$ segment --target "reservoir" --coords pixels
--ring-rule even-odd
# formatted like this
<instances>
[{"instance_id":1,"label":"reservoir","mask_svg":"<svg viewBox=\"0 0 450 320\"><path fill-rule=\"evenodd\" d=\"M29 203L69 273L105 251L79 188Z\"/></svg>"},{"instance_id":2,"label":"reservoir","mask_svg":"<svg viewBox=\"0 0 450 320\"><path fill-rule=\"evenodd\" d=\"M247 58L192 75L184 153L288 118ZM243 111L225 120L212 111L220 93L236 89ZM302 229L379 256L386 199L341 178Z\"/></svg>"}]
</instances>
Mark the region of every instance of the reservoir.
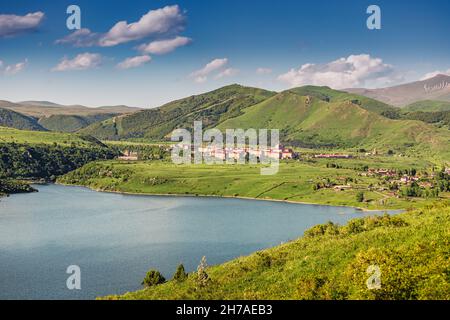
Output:
<instances>
[{"instance_id":1,"label":"reservoir","mask_svg":"<svg viewBox=\"0 0 450 320\"><path fill-rule=\"evenodd\" d=\"M93 299L98 296L123 293L140 289L147 269L159 269L167 279L171 278L178 264L183 263L187 271L195 271L202 256L206 256L209 265L216 264L300 237L305 230L315 225L331 221L342 224L351 219L375 213L364 213L353 208L324 206L251 200L201 197L141 196L94 192L85 188L55 185L38 185L39 193L13 195L0 199L0 299ZM67 268L72 265L79 266L81 271L81 290L68 290L66 284Z\"/></svg>"}]
</instances>

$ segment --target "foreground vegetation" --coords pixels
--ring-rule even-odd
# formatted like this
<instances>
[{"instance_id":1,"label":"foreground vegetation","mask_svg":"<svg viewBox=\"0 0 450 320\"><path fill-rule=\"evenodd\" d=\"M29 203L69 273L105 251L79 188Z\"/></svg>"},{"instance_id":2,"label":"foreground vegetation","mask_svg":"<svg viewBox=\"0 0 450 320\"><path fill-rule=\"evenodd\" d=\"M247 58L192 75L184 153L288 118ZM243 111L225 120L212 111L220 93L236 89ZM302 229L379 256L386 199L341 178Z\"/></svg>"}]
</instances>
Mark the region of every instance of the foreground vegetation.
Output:
<instances>
[{"instance_id":1,"label":"foreground vegetation","mask_svg":"<svg viewBox=\"0 0 450 320\"><path fill-rule=\"evenodd\" d=\"M297 161L284 162L280 164L279 173L271 176L261 176L259 165L175 165L169 162L159 161L144 161L132 162L110 161L91 163L58 179L58 183L86 186L96 190L129 193L180 195L235 197L245 197L257 199L278 200L333 205L353 206L365 209L394 209L424 206L435 200L436 196L422 197L400 197L391 191L386 180L373 176L365 176L365 160L347 160L347 167L331 162L319 161L315 162ZM380 165L397 164L397 159L384 162L380 160ZM447 187L438 196L444 199L448 197ZM361 201L360 192L364 193ZM341 188L340 185L351 186Z\"/></svg>"},{"instance_id":2,"label":"foreground vegetation","mask_svg":"<svg viewBox=\"0 0 450 320\"><path fill-rule=\"evenodd\" d=\"M127 293L121 296L110 296L105 299L381 299L385 300L424 299L450 299L450 203L446 201L421 209L414 210L394 216L377 216L351 220L346 226L338 226L332 223L316 226L306 231L303 238L269 249L257 252L247 257L241 257L220 265L204 268L201 272L190 273L185 280L176 279L160 284L164 281L150 283L151 287L135 292ZM368 289L367 282L374 284L369 278L375 274L372 268L379 268L380 289Z\"/></svg>"}]
</instances>

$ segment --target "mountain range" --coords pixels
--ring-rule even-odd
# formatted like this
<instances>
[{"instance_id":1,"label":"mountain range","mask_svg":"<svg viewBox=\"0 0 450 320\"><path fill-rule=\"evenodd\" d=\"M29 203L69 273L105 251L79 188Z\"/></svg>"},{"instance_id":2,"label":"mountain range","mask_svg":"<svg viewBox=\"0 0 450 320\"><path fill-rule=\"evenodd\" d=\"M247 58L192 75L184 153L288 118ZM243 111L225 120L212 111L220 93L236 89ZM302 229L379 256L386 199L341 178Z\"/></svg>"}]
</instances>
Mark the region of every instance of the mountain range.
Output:
<instances>
[{"instance_id":1,"label":"mountain range","mask_svg":"<svg viewBox=\"0 0 450 320\"><path fill-rule=\"evenodd\" d=\"M426 100L435 100L447 102L450 102L450 76L439 74L437 76L424 80L414 82L391 87L376 89L370 89L358 88L346 89L345 91L356 94L361 95L375 99L397 107L403 107L416 102Z\"/></svg>"},{"instance_id":2,"label":"mountain range","mask_svg":"<svg viewBox=\"0 0 450 320\"><path fill-rule=\"evenodd\" d=\"M61 106L48 102L0 103L4 110L0 114L0 125L17 127L22 129L76 132L106 140L123 140L137 138L157 141L169 139L172 131L177 128L192 128L194 121L202 120L204 128L218 128L223 130L229 128L255 128L280 129L282 142L296 146L319 148L359 148L387 150L392 149L399 152L426 153L430 155L438 154L450 157L450 131L448 127L450 113L449 109L450 103L445 101L426 100L428 93L422 94L415 93L415 100L408 97L412 104L402 109L395 107L390 104L368 96L366 91L361 94L335 90L328 87L307 86L276 92L234 84L209 92L174 101L153 109L131 109L127 107L115 107L91 108L80 106ZM446 86L438 89L438 84L446 80L447 76L437 76L431 81L419 82L383 89L385 97L391 91L393 97L399 94L399 90L405 93L424 86L436 91L432 97L445 99ZM438 126L429 123L439 122ZM81 114L76 114L80 110Z\"/></svg>"},{"instance_id":3,"label":"mountain range","mask_svg":"<svg viewBox=\"0 0 450 320\"><path fill-rule=\"evenodd\" d=\"M46 131L44 130L67 132L74 132L83 128L95 122L101 121L118 115L136 112L142 109L123 106L108 106L93 108L80 105L76 105L66 106L47 101L27 101L14 103L9 101L0 100L0 125L20 129L24 129Z\"/></svg>"}]
</instances>

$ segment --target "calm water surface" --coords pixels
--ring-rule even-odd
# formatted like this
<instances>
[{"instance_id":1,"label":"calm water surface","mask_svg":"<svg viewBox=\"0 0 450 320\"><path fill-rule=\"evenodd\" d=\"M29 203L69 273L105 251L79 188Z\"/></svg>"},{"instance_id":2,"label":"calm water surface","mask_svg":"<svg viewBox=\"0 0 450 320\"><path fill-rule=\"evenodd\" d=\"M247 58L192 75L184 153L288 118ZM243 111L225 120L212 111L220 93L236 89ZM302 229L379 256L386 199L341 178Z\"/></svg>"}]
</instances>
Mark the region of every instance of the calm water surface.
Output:
<instances>
[{"instance_id":1,"label":"calm water surface","mask_svg":"<svg viewBox=\"0 0 450 320\"><path fill-rule=\"evenodd\" d=\"M94 192L84 188L53 185L37 186L39 193L14 195L0 199L0 299L91 299L102 295L122 293L140 288L140 284L148 268L155 268L161 271L167 279L171 277L179 263L183 263L188 271L194 271L201 257L205 254L209 264L215 264L299 237L306 228L329 221L343 223L352 218L361 217L367 214L351 208L320 206L234 199L143 196L124 195ZM66 270L69 265L78 265L81 269L81 290L68 290L66 286Z\"/></svg>"}]
</instances>

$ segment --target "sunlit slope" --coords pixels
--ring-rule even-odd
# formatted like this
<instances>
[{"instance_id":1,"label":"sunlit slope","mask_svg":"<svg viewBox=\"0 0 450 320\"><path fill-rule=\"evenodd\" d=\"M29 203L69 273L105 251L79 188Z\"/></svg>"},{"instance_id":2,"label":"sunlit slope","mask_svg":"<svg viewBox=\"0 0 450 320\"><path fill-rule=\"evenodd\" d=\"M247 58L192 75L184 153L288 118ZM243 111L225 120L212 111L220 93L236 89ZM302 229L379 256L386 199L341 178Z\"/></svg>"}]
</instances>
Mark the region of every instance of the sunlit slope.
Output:
<instances>
[{"instance_id":1,"label":"sunlit slope","mask_svg":"<svg viewBox=\"0 0 450 320\"><path fill-rule=\"evenodd\" d=\"M231 85L211 92L182 99L169 103L158 108L146 110L129 115L121 116L98 123L96 123L80 131L80 132L90 134L102 139L118 139L137 138L162 139L168 135L176 128L192 128L194 120L202 120L205 127L212 127L229 118L240 115L244 109L260 102L276 94L262 89L246 87L238 85Z\"/></svg>"},{"instance_id":2,"label":"sunlit slope","mask_svg":"<svg viewBox=\"0 0 450 320\"><path fill-rule=\"evenodd\" d=\"M219 125L219 129L250 128L260 129L264 128L280 130L282 141L297 145L311 147L333 147L344 148L359 147L389 149L399 152L418 152L441 157L450 152L450 131L436 128L419 121L405 120L392 120L367 110L356 104L349 101L339 102L327 102L311 96L307 97L301 96L291 91L286 91L275 96L245 110L243 115L227 120Z\"/></svg>"}]
</instances>

